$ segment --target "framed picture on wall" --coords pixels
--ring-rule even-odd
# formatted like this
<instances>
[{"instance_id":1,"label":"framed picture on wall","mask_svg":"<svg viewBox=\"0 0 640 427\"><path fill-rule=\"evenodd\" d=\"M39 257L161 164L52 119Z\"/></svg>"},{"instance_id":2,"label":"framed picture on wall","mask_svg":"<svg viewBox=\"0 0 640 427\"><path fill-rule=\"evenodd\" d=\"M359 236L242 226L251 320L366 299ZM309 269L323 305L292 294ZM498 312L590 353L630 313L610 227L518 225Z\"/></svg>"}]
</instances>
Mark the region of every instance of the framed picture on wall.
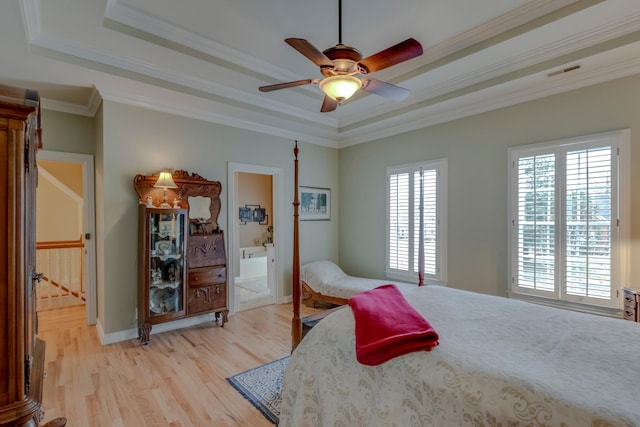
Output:
<instances>
[{"instance_id":1,"label":"framed picture on wall","mask_svg":"<svg viewBox=\"0 0 640 427\"><path fill-rule=\"evenodd\" d=\"M239 219L244 225L245 223L253 221L252 210L250 207L240 207L239 210Z\"/></svg>"},{"instance_id":2,"label":"framed picture on wall","mask_svg":"<svg viewBox=\"0 0 640 427\"><path fill-rule=\"evenodd\" d=\"M253 221L258 223L261 225L265 225L267 224L266 219L267 221L266 209L264 208L258 207L253 210Z\"/></svg>"},{"instance_id":3,"label":"framed picture on wall","mask_svg":"<svg viewBox=\"0 0 640 427\"><path fill-rule=\"evenodd\" d=\"M299 186L299 200L300 204L299 219L302 220L330 220L331 207L330 200L330 189L326 188L307 187Z\"/></svg>"}]
</instances>

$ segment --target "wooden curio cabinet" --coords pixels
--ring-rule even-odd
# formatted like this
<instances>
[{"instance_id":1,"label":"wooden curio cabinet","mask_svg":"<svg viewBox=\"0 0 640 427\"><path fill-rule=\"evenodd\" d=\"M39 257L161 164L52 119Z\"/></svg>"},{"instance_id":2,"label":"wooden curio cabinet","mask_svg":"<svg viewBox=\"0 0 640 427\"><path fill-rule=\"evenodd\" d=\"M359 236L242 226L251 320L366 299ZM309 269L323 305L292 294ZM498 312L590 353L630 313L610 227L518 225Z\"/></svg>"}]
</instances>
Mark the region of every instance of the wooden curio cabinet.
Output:
<instances>
[{"instance_id":1,"label":"wooden curio cabinet","mask_svg":"<svg viewBox=\"0 0 640 427\"><path fill-rule=\"evenodd\" d=\"M185 282L185 241L187 230L187 211L183 209L173 209L151 208L140 204L139 209L139 307L138 311L139 337L141 343L148 344L152 325L177 319L186 316Z\"/></svg>"},{"instance_id":2,"label":"wooden curio cabinet","mask_svg":"<svg viewBox=\"0 0 640 427\"><path fill-rule=\"evenodd\" d=\"M220 198L221 182L209 181L198 175L179 170L172 173L176 188L167 188L167 201L182 209L167 209L151 208L146 205L160 206L165 200L162 189L154 187L160 175L137 175L134 179L134 187L139 197L140 220L139 227L141 247L139 265L139 326L141 343L148 343L152 324L212 313L222 327L228 319L227 266L224 235L217 222L221 206ZM152 244L156 230L165 230L162 214L170 213L179 214L181 249L175 255L176 259L168 258L157 246L159 241L166 245L162 236ZM162 298L174 296L173 287L178 285L165 272L173 265L179 266L180 284L179 292L180 298L167 304ZM158 286L154 286L154 280L158 281ZM150 215L156 215L151 220Z\"/></svg>"},{"instance_id":3,"label":"wooden curio cabinet","mask_svg":"<svg viewBox=\"0 0 640 427\"><path fill-rule=\"evenodd\" d=\"M37 318L35 303L35 285L41 276L36 271L35 203L37 179L36 152L40 145L40 130L39 99L36 92L0 86L0 426L38 427L44 416L41 406L44 371L45 342L37 336ZM66 419L60 418L49 422L45 426L65 426Z\"/></svg>"}]
</instances>

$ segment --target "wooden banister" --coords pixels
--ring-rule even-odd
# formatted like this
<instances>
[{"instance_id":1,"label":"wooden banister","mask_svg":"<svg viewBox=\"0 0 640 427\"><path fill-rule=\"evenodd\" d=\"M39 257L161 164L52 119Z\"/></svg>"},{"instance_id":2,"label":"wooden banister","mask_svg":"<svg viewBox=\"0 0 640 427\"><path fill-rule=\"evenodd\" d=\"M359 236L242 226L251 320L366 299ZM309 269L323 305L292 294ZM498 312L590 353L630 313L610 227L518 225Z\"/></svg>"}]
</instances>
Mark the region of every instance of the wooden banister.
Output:
<instances>
[{"instance_id":1,"label":"wooden banister","mask_svg":"<svg viewBox=\"0 0 640 427\"><path fill-rule=\"evenodd\" d=\"M84 247L84 243L82 241L82 237L77 240L68 240L54 241L36 242L36 249L40 250L41 249L53 249L76 248L80 248Z\"/></svg>"}]
</instances>

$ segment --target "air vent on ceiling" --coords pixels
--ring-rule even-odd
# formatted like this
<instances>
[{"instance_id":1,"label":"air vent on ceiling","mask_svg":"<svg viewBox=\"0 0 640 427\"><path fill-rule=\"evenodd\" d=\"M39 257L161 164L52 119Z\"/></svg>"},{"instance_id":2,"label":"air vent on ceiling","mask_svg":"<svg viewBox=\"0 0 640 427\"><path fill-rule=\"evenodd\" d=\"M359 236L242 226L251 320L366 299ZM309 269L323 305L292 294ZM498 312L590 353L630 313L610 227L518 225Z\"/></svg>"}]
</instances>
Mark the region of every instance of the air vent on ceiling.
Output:
<instances>
[{"instance_id":1,"label":"air vent on ceiling","mask_svg":"<svg viewBox=\"0 0 640 427\"><path fill-rule=\"evenodd\" d=\"M548 77L552 77L566 73L580 69L582 67L579 65L574 65L572 66L558 70L548 73Z\"/></svg>"}]
</instances>

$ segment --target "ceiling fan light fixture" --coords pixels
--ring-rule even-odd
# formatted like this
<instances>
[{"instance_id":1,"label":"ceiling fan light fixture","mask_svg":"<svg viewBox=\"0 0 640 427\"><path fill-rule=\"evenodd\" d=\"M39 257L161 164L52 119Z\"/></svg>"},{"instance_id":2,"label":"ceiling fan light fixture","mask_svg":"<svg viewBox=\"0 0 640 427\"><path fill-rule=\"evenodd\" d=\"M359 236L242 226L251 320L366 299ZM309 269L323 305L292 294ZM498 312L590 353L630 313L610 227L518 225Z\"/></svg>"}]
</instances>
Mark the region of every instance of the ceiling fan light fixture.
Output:
<instances>
[{"instance_id":1,"label":"ceiling fan light fixture","mask_svg":"<svg viewBox=\"0 0 640 427\"><path fill-rule=\"evenodd\" d=\"M324 78L319 84L320 89L328 96L340 103L348 99L357 91L362 87L362 81L357 77L350 75L337 75Z\"/></svg>"}]
</instances>

